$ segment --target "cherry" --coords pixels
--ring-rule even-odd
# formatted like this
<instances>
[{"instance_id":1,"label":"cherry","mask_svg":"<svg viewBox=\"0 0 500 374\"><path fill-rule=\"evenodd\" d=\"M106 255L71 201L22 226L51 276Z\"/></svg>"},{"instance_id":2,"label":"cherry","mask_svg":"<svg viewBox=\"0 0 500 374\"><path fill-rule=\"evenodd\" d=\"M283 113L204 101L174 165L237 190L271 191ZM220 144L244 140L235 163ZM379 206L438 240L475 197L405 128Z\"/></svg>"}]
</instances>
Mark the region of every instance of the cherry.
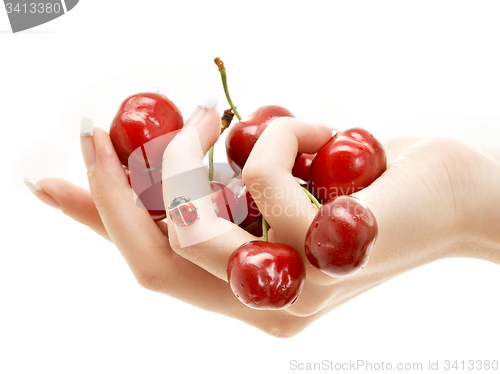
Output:
<instances>
[{"instance_id":1,"label":"cherry","mask_svg":"<svg viewBox=\"0 0 500 374\"><path fill-rule=\"evenodd\" d=\"M163 94L152 92L144 92L127 97L121 104L115 117L112 122L110 130L110 138L122 164L129 167L129 156L139 158L138 163L146 161L146 167L150 169L161 170L163 153L171 137L161 136L182 128L184 123L180 110ZM139 148L142 152L133 152Z\"/></svg>"},{"instance_id":2,"label":"cherry","mask_svg":"<svg viewBox=\"0 0 500 374\"><path fill-rule=\"evenodd\" d=\"M241 173L235 177L232 178L227 185L227 187L232 190L235 196L239 196L241 193L245 186Z\"/></svg>"},{"instance_id":3,"label":"cherry","mask_svg":"<svg viewBox=\"0 0 500 374\"><path fill-rule=\"evenodd\" d=\"M311 164L309 173L310 183L310 189L320 202L325 202L337 196L351 194L367 187L386 170L386 153L381 143L369 132L361 128L353 128L346 130L340 131L333 136L317 154Z\"/></svg>"},{"instance_id":4,"label":"cherry","mask_svg":"<svg viewBox=\"0 0 500 374\"><path fill-rule=\"evenodd\" d=\"M124 169L128 179L129 183L137 195L143 207L147 209L153 220L160 221L166 218L166 212L163 198L162 183L162 177L161 170L151 171L153 170L137 171L131 171L128 167L124 166Z\"/></svg>"},{"instance_id":5,"label":"cherry","mask_svg":"<svg viewBox=\"0 0 500 374\"><path fill-rule=\"evenodd\" d=\"M350 196L338 196L320 207L306 234L305 245L305 254L311 264L332 277L340 277L353 274L366 265L372 248L376 240L378 232L378 226L375 217L369 208L359 200Z\"/></svg>"},{"instance_id":6,"label":"cherry","mask_svg":"<svg viewBox=\"0 0 500 374\"><path fill-rule=\"evenodd\" d=\"M240 223L238 215L238 202L235 195L231 189L221 183L212 181L210 184L212 192L211 197L215 212L218 217L225 219L236 224Z\"/></svg>"},{"instance_id":7,"label":"cherry","mask_svg":"<svg viewBox=\"0 0 500 374\"><path fill-rule=\"evenodd\" d=\"M247 188L245 186L241 174L229 183L227 187L232 190L236 197L237 201L237 218L235 221L239 226L245 229L253 235L258 236L262 236L262 230L261 219L262 215L253 198Z\"/></svg>"},{"instance_id":8,"label":"cherry","mask_svg":"<svg viewBox=\"0 0 500 374\"><path fill-rule=\"evenodd\" d=\"M251 308L264 310L286 308L296 301L303 287L305 279L305 267L301 257L293 248L285 244L271 243L264 241L251 241L242 245L232 253L229 259L227 270L228 280L232 290L239 300Z\"/></svg>"},{"instance_id":9,"label":"cherry","mask_svg":"<svg viewBox=\"0 0 500 374\"><path fill-rule=\"evenodd\" d=\"M238 299L251 308L263 310L283 309L294 303L299 296L305 281L305 266L300 254L291 247L285 244L268 242L268 228L266 220L262 217L263 241L250 241L243 244L234 251L229 258L227 268L228 281L233 292Z\"/></svg>"},{"instance_id":10,"label":"cherry","mask_svg":"<svg viewBox=\"0 0 500 374\"><path fill-rule=\"evenodd\" d=\"M230 105L232 110L240 121L231 127L226 137L226 151L229 164L236 174L240 174L257 140L270 123L274 120L281 117L295 117L288 109L281 106L275 105L269 105L261 107L252 113L246 120L242 121L242 117L234 105L228 91L226 74L226 70L224 64L219 58L215 58L214 62L218 67L227 100Z\"/></svg>"},{"instance_id":11,"label":"cherry","mask_svg":"<svg viewBox=\"0 0 500 374\"><path fill-rule=\"evenodd\" d=\"M246 188L242 192L238 197L238 218L240 221L239 226L245 229L250 233L255 236L259 237L263 235L261 221L262 215L256 203L250 193Z\"/></svg>"},{"instance_id":12,"label":"cherry","mask_svg":"<svg viewBox=\"0 0 500 374\"><path fill-rule=\"evenodd\" d=\"M305 182L309 182L309 172L311 164L316 155L317 154L310 154L302 153L297 155L292 171L293 176L300 179Z\"/></svg>"},{"instance_id":13,"label":"cherry","mask_svg":"<svg viewBox=\"0 0 500 374\"><path fill-rule=\"evenodd\" d=\"M230 127L225 142L228 162L232 168L236 173L240 173L244 166L257 140L271 122L280 117L294 117L292 113L287 109L281 106L275 105L268 105L260 108L253 112L246 120L238 122Z\"/></svg>"}]
</instances>

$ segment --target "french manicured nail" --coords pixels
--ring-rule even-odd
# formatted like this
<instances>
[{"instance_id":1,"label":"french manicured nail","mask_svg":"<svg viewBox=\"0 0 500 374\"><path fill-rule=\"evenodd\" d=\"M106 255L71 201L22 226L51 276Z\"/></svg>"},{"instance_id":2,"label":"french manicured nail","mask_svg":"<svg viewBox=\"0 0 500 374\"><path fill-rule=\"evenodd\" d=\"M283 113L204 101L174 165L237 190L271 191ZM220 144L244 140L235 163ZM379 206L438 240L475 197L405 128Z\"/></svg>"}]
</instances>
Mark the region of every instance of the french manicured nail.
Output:
<instances>
[{"instance_id":1,"label":"french manicured nail","mask_svg":"<svg viewBox=\"0 0 500 374\"><path fill-rule=\"evenodd\" d=\"M89 173L95 168L96 154L95 147L93 139L94 127L93 122L90 118L83 116L81 120L80 129L80 142L82 155L83 159Z\"/></svg>"},{"instance_id":2,"label":"french manicured nail","mask_svg":"<svg viewBox=\"0 0 500 374\"><path fill-rule=\"evenodd\" d=\"M185 124L186 127L196 123L200 120L207 111L214 107L218 104L218 99L212 96L208 98L202 103L203 104L198 105L194 111L188 119Z\"/></svg>"},{"instance_id":3,"label":"french manicured nail","mask_svg":"<svg viewBox=\"0 0 500 374\"><path fill-rule=\"evenodd\" d=\"M24 178L23 181L24 183L30 191L31 193L36 194L40 192L41 190L39 186L29 180L28 178Z\"/></svg>"},{"instance_id":4,"label":"french manicured nail","mask_svg":"<svg viewBox=\"0 0 500 374\"><path fill-rule=\"evenodd\" d=\"M208 110L214 107L218 104L218 100L216 97L212 96L208 98L201 104L199 106L207 110Z\"/></svg>"},{"instance_id":5,"label":"french manicured nail","mask_svg":"<svg viewBox=\"0 0 500 374\"><path fill-rule=\"evenodd\" d=\"M32 193L37 196L40 200L49 206L53 208L61 210L62 208L60 204L53 198L45 192L41 192L42 190L38 185L32 182L27 178L24 178L23 181L24 183L30 191Z\"/></svg>"},{"instance_id":6,"label":"french manicured nail","mask_svg":"<svg viewBox=\"0 0 500 374\"><path fill-rule=\"evenodd\" d=\"M326 124L324 125L333 131L338 132L339 130L338 126L337 126L330 124Z\"/></svg>"}]
</instances>

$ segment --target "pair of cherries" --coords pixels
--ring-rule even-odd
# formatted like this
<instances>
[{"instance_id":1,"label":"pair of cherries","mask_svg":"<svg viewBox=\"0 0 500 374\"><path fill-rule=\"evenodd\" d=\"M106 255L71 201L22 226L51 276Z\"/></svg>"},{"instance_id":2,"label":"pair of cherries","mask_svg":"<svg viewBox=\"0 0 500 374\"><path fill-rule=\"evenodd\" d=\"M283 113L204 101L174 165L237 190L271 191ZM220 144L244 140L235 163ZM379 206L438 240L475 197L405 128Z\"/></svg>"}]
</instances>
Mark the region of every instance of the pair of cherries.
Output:
<instances>
[{"instance_id":1,"label":"pair of cherries","mask_svg":"<svg viewBox=\"0 0 500 374\"><path fill-rule=\"evenodd\" d=\"M152 92L144 92L129 96L121 104L112 122L110 129L110 138L127 175L130 184L137 195L141 206L147 209L154 221L160 221L166 218L166 213L162 190L162 159L164 151L176 132L182 129L184 122L180 110L163 94ZM241 208L245 199L234 192L242 190L237 180L232 185L233 191L219 182L211 182L212 198L215 210L218 216L236 223L248 221L246 212L251 211L251 217L257 214L249 201L247 209L238 209L238 201Z\"/></svg>"},{"instance_id":2,"label":"pair of cherries","mask_svg":"<svg viewBox=\"0 0 500 374\"><path fill-rule=\"evenodd\" d=\"M381 144L368 132L360 127L337 132L316 154L298 154L291 174L303 181L319 209L307 232L304 245L306 257L311 264L330 276L337 277L351 275L366 265L372 247L377 237L378 229L376 220L369 208L356 198L347 196L368 186L386 170L386 154ZM305 280L305 267L304 262L296 250L286 244L252 241L241 246L231 255L228 266L228 280L235 295L248 306L257 309L282 309L288 307L297 300ZM226 149L229 162L236 171L242 170L247 159L255 143L270 122L259 118L273 118L268 113L277 113L292 117L291 113L282 107L274 106L267 106L259 109L245 121L240 121L231 128L226 138Z\"/></svg>"}]
</instances>

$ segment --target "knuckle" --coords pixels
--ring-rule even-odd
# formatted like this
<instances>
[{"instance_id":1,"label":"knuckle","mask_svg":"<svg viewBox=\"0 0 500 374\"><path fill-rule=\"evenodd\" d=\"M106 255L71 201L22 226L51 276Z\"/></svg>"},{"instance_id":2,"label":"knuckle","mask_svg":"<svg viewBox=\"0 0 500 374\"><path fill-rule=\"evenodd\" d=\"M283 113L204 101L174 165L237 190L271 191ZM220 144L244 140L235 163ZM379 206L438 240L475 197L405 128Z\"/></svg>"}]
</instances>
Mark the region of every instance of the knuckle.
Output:
<instances>
[{"instance_id":1,"label":"knuckle","mask_svg":"<svg viewBox=\"0 0 500 374\"><path fill-rule=\"evenodd\" d=\"M178 239L177 235L171 235L169 238L169 244L174 253L180 254L183 252L183 248L181 247L179 239Z\"/></svg>"},{"instance_id":2,"label":"knuckle","mask_svg":"<svg viewBox=\"0 0 500 374\"><path fill-rule=\"evenodd\" d=\"M290 316L284 318L274 319L264 327L261 329L266 333L271 336L277 338L290 338L295 336L299 334L309 323L306 319L302 318L298 318L290 315Z\"/></svg>"},{"instance_id":3,"label":"knuckle","mask_svg":"<svg viewBox=\"0 0 500 374\"><path fill-rule=\"evenodd\" d=\"M175 155L179 153L180 149L176 146L174 142L172 141L165 149L162 158L163 163L168 163L171 158L175 157Z\"/></svg>"},{"instance_id":4,"label":"knuckle","mask_svg":"<svg viewBox=\"0 0 500 374\"><path fill-rule=\"evenodd\" d=\"M256 189L256 186L263 184L268 177L268 171L265 170L270 169L263 164L265 163L258 160L254 160L256 161L246 163L242 171L242 178L245 185L248 188L252 190Z\"/></svg>"},{"instance_id":5,"label":"knuckle","mask_svg":"<svg viewBox=\"0 0 500 374\"><path fill-rule=\"evenodd\" d=\"M268 126L268 128L276 129L279 131L280 131L282 126L283 128L284 131L288 131L290 130L286 128L289 127L289 122L290 124L291 117L278 117L270 122Z\"/></svg>"},{"instance_id":6,"label":"knuckle","mask_svg":"<svg viewBox=\"0 0 500 374\"><path fill-rule=\"evenodd\" d=\"M135 276L136 280L141 287L154 292L159 292L163 290L164 288L164 284L163 280L159 277L157 275L153 274L142 273Z\"/></svg>"},{"instance_id":7,"label":"knuckle","mask_svg":"<svg viewBox=\"0 0 500 374\"><path fill-rule=\"evenodd\" d=\"M88 176L91 195L95 205L99 212L106 212L112 209L113 201L116 201L116 195L119 191L116 182L108 177L109 176L96 174L95 169L93 173Z\"/></svg>"},{"instance_id":8,"label":"knuckle","mask_svg":"<svg viewBox=\"0 0 500 374\"><path fill-rule=\"evenodd\" d=\"M265 331L270 336L278 338L283 337L285 336L287 331L287 327L283 322L277 321L277 322L266 328Z\"/></svg>"},{"instance_id":9,"label":"knuckle","mask_svg":"<svg viewBox=\"0 0 500 374\"><path fill-rule=\"evenodd\" d=\"M192 262L196 262L199 258L203 256L203 252L201 249L200 243L195 244L190 246L182 246L179 239L176 234L171 236L173 237L169 238L169 243L171 248L173 252L182 257Z\"/></svg>"},{"instance_id":10,"label":"knuckle","mask_svg":"<svg viewBox=\"0 0 500 374\"><path fill-rule=\"evenodd\" d=\"M92 198L97 209L100 213L106 212L110 209L111 201L110 197L105 194L101 193L92 193Z\"/></svg>"}]
</instances>

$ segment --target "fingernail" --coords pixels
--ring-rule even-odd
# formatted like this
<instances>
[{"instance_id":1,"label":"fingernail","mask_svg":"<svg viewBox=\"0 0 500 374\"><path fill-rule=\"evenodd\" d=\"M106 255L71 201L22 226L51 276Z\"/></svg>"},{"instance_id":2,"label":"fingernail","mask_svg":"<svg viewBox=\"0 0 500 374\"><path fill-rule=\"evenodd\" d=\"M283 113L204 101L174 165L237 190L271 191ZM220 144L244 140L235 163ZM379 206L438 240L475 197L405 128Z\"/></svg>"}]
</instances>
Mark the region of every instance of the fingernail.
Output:
<instances>
[{"instance_id":1,"label":"fingernail","mask_svg":"<svg viewBox=\"0 0 500 374\"><path fill-rule=\"evenodd\" d=\"M24 178L23 181L24 183L30 191L31 193L36 194L41 191L40 187L34 183L29 180L28 178Z\"/></svg>"},{"instance_id":2,"label":"fingernail","mask_svg":"<svg viewBox=\"0 0 500 374\"><path fill-rule=\"evenodd\" d=\"M198 122L203 116L206 112L217 105L218 101L218 99L212 96L208 98L202 103L203 104L198 105L194 111L185 123L185 127L189 126Z\"/></svg>"},{"instance_id":3,"label":"fingernail","mask_svg":"<svg viewBox=\"0 0 500 374\"><path fill-rule=\"evenodd\" d=\"M214 107L218 104L218 100L216 97L212 96L208 98L200 105L199 106L207 110L208 110Z\"/></svg>"},{"instance_id":4,"label":"fingernail","mask_svg":"<svg viewBox=\"0 0 500 374\"><path fill-rule=\"evenodd\" d=\"M81 120L80 131L80 141L82 156L88 172L92 172L95 166L95 147L94 143L93 138L94 127L93 122L90 118L83 116Z\"/></svg>"},{"instance_id":5,"label":"fingernail","mask_svg":"<svg viewBox=\"0 0 500 374\"><path fill-rule=\"evenodd\" d=\"M24 183L30 191L30 192L34 194L43 202L49 206L56 209L62 210L62 208L60 204L54 199L49 195L46 193L39 193L42 191L40 187L36 184L32 182L27 178L24 178L23 181Z\"/></svg>"},{"instance_id":6,"label":"fingernail","mask_svg":"<svg viewBox=\"0 0 500 374\"><path fill-rule=\"evenodd\" d=\"M80 136L84 137L87 136L93 136L94 127L93 122L89 117L84 116L83 115L81 119L80 130Z\"/></svg>"},{"instance_id":7,"label":"fingernail","mask_svg":"<svg viewBox=\"0 0 500 374\"><path fill-rule=\"evenodd\" d=\"M326 128L327 127L333 131L338 132L336 131L340 131L339 130L338 126L337 126L330 124L325 124Z\"/></svg>"}]
</instances>

